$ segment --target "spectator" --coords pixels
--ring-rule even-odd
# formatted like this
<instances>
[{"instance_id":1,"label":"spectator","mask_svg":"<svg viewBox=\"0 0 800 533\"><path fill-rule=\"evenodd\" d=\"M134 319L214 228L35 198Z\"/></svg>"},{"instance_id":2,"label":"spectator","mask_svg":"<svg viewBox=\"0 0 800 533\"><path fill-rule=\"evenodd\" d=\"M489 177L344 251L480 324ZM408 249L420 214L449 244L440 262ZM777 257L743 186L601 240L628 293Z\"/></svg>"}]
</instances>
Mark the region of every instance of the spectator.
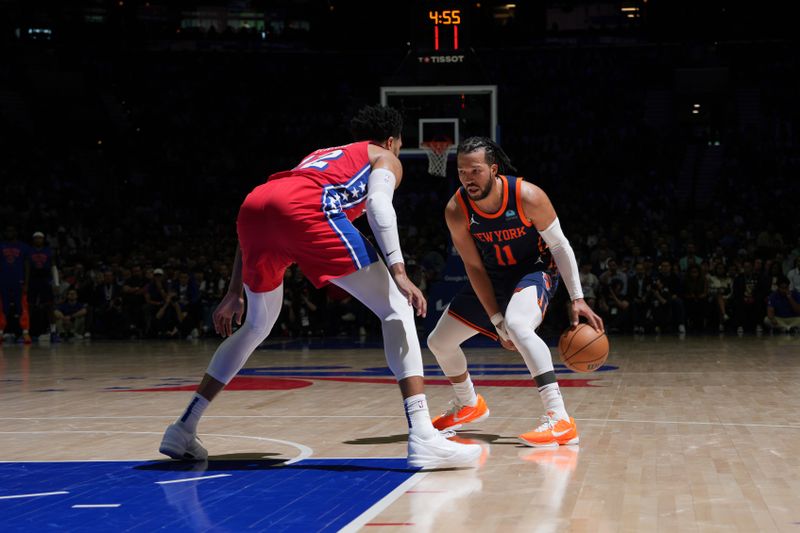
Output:
<instances>
[{"instance_id":1,"label":"spectator","mask_svg":"<svg viewBox=\"0 0 800 533\"><path fill-rule=\"evenodd\" d=\"M164 300L156 312L153 322L155 335L160 338L176 339L181 337L181 327L186 318L186 314L182 310L178 300L178 294L172 290L168 290L164 296Z\"/></svg>"},{"instance_id":2,"label":"spectator","mask_svg":"<svg viewBox=\"0 0 800 533\"><path fill-rule=\"evenodd\" d=\"M778 281L777 290L771 293L768 298L767 309L767 315L765 319L765 323L769 329L788 332L800 330L800 291L789 289L789 280L785 277L781 277Z\"/></svg>"},{"instance_id":3,"label":"spectator","mask_svg":"<svg viewBox=\"0 0 800 533\"><path fill-rule=\"evenodd\" d=\"M700 265L702 261L702 258L696 254L696 247L694 243L687 243L687 251L686 255L679 260L679 265L681 273L686 273L692 265Z\"/></svg>"},{"instance_id":4,"label":"spectator","mask_svg":"<svg viewBox=\"0 0 800 533\"><path fill-rule=\"evenodd\" d=\"M665 260L671 263L673 257L672 252L669 245L666 241L662 239L658 246L656 253L656 258L660 264Z\"/></svg>"},{"instance_id":5,"label":"spectator","mask_svg":"<svg viewBox=\"0 0 800 533\"><path fill-rule=\"evenodd\" d=\"M629 329L630 305L623 292L623 285L621 280L614 276L608 285L603 286L598 304L599 312L609 333L614 333L625 332Z\"/></svg>"},{"instance_id":6,"label":"spectator","mask_svg":"<svg viewBox=\"0 0 800 533\"><path fill-rule=\"evenodd\" d=\"M584 295L584 300L590 308L594 310L596 303L600 284L599 280L591 270L592 269L592 265L591 261L584 260L581 264L580 277L580 282Z\"/></svg>"},{"instance_id":7,"label":"spectator","mask_svg":"<svg viewBox=\"0 0 800 533\"><path fill-rule=\"evenodd\" d=\"M88 313L88 305L79 301L78 296L78 291L72 288L67 291L66 300L56 307L55 314L57 329L60 335L64 338L83 338L86 333L86 317Z\"/></svg>"},{"instance_id":8,"label":"spectator","mask_svg":"<svg viewBox=\"0 0 800 533\"><path fill-rule=\"evenodd\" d=\"M217 302L212 300L213 296L212 285L206 278L206 270L196 267L194 274L194 279L199 295L200 320L201 326L201 334L205 335L213 329L212 318L213 307Z\"/></svg>"},{"instance_id":9,"label":"spectator","mask_svg":"<svg viewBox=\"0 0 800 533\"><path fill-rule=\"evenodd\" d=\"M684 302L679 296L682 292L681 282L677 275L672 272L673 267L670 261L662 258L655 281L651 286L652 295L650 300L654 308L654 317L657 323L657 328L675 328L681 334L685 334L685 313Z\"/></svg>"},{"instance_id":10,"label":"spectator","mask_svg":"<svg viewBox=\"0 0 800 533\"><path fill-rule=\"evenodd\" d=\"M194 338L199 337L200 317L200 294L194 280L186 270L180 270L176 279L170 286L171 291L177 294L177 301L182 311L181 320L179 320L179 329L182 336Z\"/></svg>"},{"instance_id":11,"label":"spectator","mask_svg":"<svg viewBox=\"0 0 800 533\"><path fill-rule=\"evenodd\" d=\"M121 290L123 311L128 327L128 334L135 337L143 336L144 332L145 321L144 317L145 301L145 295L147 283L141 265L135 264L131 268L131 275L125 282Z\"/></svg>"},{"instance_id":12,"label":"spectator","mask_svg":"<svg viewBox=\"0 0 800 533\"><path fill-rule=\"evenodd\" d=\"M737 332L742 333L746 330L755 328L756 332L762 331L761 321L761 317L763 313L763 302L759 302L758 293L759 279L753 270L753 262L746 260L742 265L742 272L734 279L732 296L734 313L734 319L737 325Z\"/></svg>"},{"instance_id":13,"label":"spectator","mask_svg":"<svg viewBox=\"0 0 800 533\"><path fill-rule=\"evenodd\" d=\"M778 280L784 277L780 263L776 261L768 261L765 267L766 274L763 275L760 281L760 293L767 295L777 290L778 286Z\"/></svg>"},{"instance_id":14,"label":"spectator","mask_svg":"<svg viewBox=\"0 0 800 533\"><path fill-rule=\"evenodd\" d=\"M644 319L651 321L657 334L666 329L670 326L671 322L672 309L670 303L671 295L669 290L664 284L660 276L656 273L653 277L648 287L648 290L646 303L649 313Z\"/></svg>"},{"instance_id":15,"label":"spectator","mask_svg":"<svg viewBox=\"0 0 800 533\"><path fill-rule=\"evenodd\" d=\"M718 328L720 332L724 332L725 328L725 323L729 318L727 306L732 293L732 280L725 267L722 262L718 262L715 267L713 273L708 274L708 280L709 300L711 304L711 308L716 316L718 324Z\"/></svg>"},{"instance_id":16,"label":"spectator","mask_svg":"<svg viewBox=\"0 0 800 533\"><path fill-rule=\"evenodd\" d=\"M619 292L619 294L623 296L627 294L627 284L628 280L626 274L619 270L616 260L613 258L609 258L607 262L607 270L601 274L599 279L601 284L605 287L608 287L613 279L619 280L621 285Z\"/></svg>"},{"instance_id":17,"label":"spectator","mask_svg":"<svg viewBox=\"0 0 800 533\"><path fill-rule=\"evenodd\" d=\"M650 309L648 298L648 288L650 284L650 279L646 276L644 263L640 262L634 266L634 274L628 279L628 296L631 303L631 321L633 325L634 333L642 334L645 333L645 326Z\"/></svg>"},{"instance_id":18,"label":"spectator","mask_svg":"<svg viewBox=\"0 0 800 533\"><path fill-rule=\"evenodd\" d=\"M112 270L107 270L99 275L102 281L95 287L91 309L91 315L92 331L104 337L118 339L124 337L125 331L122 298L121 299L122 290L116 282Z\"/></svg>"},{"instance_id":19,"label":"spectator","mask_svg":"<svg viewBox=\"0 0 800 533\"><path fill-rule=\"evenodd\" d=\"M705 322L707 309L708 289L708 283L706 278L702 274L700 268L695 262L693 264L690 256L687 274L683 284L683 298L685 306L688 330L698 332L705 330Z\"/></svg>"},{"instance_id":20,"label":"spectator","mask_svg":"<svg viewBox=\"0 0 800 533\"><path fill-rule=\"evenodd\" d=\"M793 268L787 272L787 278L790 282L790 289L800 291L800 256L797 256L794 261L794 268Z\"/></svg>"},{"instance_id":21,"label":"spectator","mask_svg":"<svg viewBox=\"0 0 800 533\"><path fill-rule=\"evenodd\" d=\"M328 322L326 329L326 334L331 335L353 335L357 334L362 337L366 335L365 320L365 308L347 292L335 285L331 284L325 289L326 299L326 315Z\"/></svg>"},{"instance_id":22,"label":"spectator","mask_svg":"<svg viewBox=\"0 0 800 533\"><path fill-rule=\"evenodd\" d=\"M590 259L593 264L598 265L598 267L601 271L607 269L607 262L609 258L616 258L616 252L609 247L609 243L606 237L601 238L597 248L591 253Z\"/></svg>"},{"instance_id":23,"label":"spectator","mask_svg":"<svg viewBox=\"0 0 800 533\"><path fill-rule=\"evenodd\" d=\"M148 284L144 293L146 307L145 310L145 332L146 336L157 336L157 330L155 326L155 322L156 316L162 309L167 302L167 287L164 281L164 271L160 268L153 269L153 278Z\"/></svg>"}]
</instances>

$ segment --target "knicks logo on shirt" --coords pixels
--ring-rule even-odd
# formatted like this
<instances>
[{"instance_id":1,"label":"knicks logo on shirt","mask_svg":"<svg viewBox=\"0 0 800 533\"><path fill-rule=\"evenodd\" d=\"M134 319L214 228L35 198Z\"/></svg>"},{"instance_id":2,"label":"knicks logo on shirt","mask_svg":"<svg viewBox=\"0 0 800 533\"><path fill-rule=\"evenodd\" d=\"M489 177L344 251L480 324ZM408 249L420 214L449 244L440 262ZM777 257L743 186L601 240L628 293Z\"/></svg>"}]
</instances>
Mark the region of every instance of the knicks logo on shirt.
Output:
<instances>
[{"instance_id":1,"label":"knicks logo on shirt","mask_svg":"<svg viewBox=\"0 0 800 533\"><path fill-rule=\"evenodd\" d=\"M497 242L512 241L526 235L527 228L522 226L515 228L472 233L474 238L482 242Z\"/></svg>"},{"instance_id":2,"label":"knicks logo on shirt","mask_svg":"<svg viewBox=\"0 0 800 533\"><path fill-rule=\"evenodd\" d=\"M31 260L35 267L40 268L44 267L48 259L48 255L44 253L34 253L30 255Z\"/></svg>"},{"instance_id":3,"label":"knicks logo on shirt","mask_svg":"<svg viewBox=\"0 0 800 533\"><path fill-rule=\"evenodd\" d=\"M17 258L21 255L21 250L17 248L3 248L3 254L5 258L7 263L11 264L15 262Z\"/></svg>"}]
</instances>

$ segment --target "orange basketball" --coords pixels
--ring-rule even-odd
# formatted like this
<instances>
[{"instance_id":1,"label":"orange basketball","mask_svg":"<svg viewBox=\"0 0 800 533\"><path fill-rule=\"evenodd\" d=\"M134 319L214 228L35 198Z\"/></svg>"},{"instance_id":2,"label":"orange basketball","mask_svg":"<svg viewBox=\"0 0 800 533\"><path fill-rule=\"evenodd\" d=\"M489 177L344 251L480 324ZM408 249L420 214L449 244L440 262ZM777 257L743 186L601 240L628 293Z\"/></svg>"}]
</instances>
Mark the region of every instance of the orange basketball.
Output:
<instances>
[{"instance_id":1,"label":"orange basketball","mask_svg":"<svg viewBox=\"0 0 800 533\"><path fill-rule=\"evenodd\" d=\"M576 327L567 329L560 337L558 347L562 362L570 369L576 372L591 372L601 367L608 357L609 351L609 344L608 339L604 332L599 333L586 323L580 323Z\"/></svg>"}]
</instances>

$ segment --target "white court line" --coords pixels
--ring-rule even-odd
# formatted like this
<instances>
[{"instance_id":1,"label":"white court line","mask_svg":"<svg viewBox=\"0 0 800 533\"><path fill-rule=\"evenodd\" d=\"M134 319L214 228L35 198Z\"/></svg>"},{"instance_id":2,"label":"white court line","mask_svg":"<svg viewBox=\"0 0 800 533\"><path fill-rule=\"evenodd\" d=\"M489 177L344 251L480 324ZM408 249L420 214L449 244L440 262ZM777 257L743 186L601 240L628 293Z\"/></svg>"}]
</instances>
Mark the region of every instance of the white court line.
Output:
<instances>
[{"instance_id":1,"label":"white court line","mask_svg":"<svg viewBox=\"0 0 800 533\"><path fill-rule=\"evenodd\" d=\"M11 499L23 498L30 497L38 497L45 496L58 495L69 494L69 491L53 491L55 492L35 493L27 494L23 494L4 496L0 496L0 500Z\"/></svg>"},{"instance_id":2,"label":"white court line","mask_svg":"<svg viewBox=\"0 0 800 533\"><path fill-rule=\"evenodd\" d=\"M121 506L121 504L76 504L71 507L77 509L88 508L117 508Z\"/></svg>"},{"instance_id":3,"label":"white court line","mask_svg":"<svg viewBox=\"0 0 800 533\"><path fill-rule=\"evenodd\" d=\"M299 455L282 464L289 465L310 457L314 454L313 449L302 444L291 441L262 437L242 435L216 434L209 434L205 433L201 436L208 437L215 437L238 438L278 443L294 447L300 451ZM119 434L162 435L162 432L142 432L120 431L92 430L50 430L48 431L0 431L0 435L5 434L101 434ZM58 462L56 461L0 461L0 463L33 462ZM84 459L81 461L89 461L89 459Z\"/></svg>"},{"instance_id":4,"label":"white court line","mask_svg":"<svg viewBox=\"0 0 800 533\"><path fill-rule=\"evenodd\" d=\"M576 421L591 422L618 423L680 424L712 426L753 427L788 429L800 429L800 425L721 422L674 421L664 420L634 420L583 418L575 418ZM312 418L316 419L365 418L384 419L405 418L401 415L240 415L206 415L203 419L254 418L273 419ZM109 417L82 416L70 417L0 417L0 420L55 420L76 419L80 420L105 419L173 419L174 415L168 416L131 416ZM202 434L206 436L214 436L246 438L264 440L288 444L290 441L240 435L226 435ZM122 432L97 430L89 433L105 433L156 434L153 432ZM521 417L505 417L492 415L491 420L517 420ZM47 432L0 432L0 434L29 433L45 433ZM292 442L291 445L299 449L307 447ZM306 458L311 455L301 457ZM60 433L63 431L54 431Z\"/></svg>"},{"instance_id":5,"label":"white court line","mask_svg":"<svg viewBox=\"0 0 800 533\"><path fill-rule=\"evenodd\" d=\"M216 474L218 475L203 476L190 478L186 478L171 480L155 482L155 484L161 484L159 485L168 484L179 483L197 481L202 480L219 478L226 477L231 477L233 474Z\"/></svg>"},{"instance_id":6,"label":"white court line","mask_svg":"<svg viewBox=\"0 0 800 533\"><path fill-rule=\"evenodd\" d=\"M632 423L655 424L670 424L679 425L684 424L688 425L711 426L736 427L752 427L769 428L792 429L800 429L800 425L782 424L739 423L729 422L710 422L688 421L652 420L600 419L584 418L575 418L576 421L610 423Z\"/></svg>"},{"instance_id":7,"label":"white court line","mask_svg":"<svg viewBox=\"0 0 800 533\"><path fill-rule=\"evenodd\" d=\"M425 472L417 472L389 493L363 513L340 530L339 533L350 533L358 531L410 489L421 481L429 473Z\"/></svg>"}]
</instances>

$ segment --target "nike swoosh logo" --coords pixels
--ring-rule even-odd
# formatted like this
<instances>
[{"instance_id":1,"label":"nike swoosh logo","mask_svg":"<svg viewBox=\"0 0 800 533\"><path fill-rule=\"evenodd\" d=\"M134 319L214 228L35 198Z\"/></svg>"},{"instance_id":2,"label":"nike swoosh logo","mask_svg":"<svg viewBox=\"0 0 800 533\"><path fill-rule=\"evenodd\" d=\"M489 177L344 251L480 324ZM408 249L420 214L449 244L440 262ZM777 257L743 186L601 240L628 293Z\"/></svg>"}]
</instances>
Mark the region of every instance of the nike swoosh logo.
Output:
<instances>
[{"instance_id":1,"label":"nike swoosh logo","mask_svg":"<svg viewBox=\"0 0 800 533\"><path fill-rule=\"evenodd\" d=\"M564 431L558 432L553 430L552 433L554 437L559 437L569 432L571 430L569 429Z\"/></svg>"}]
</instances>

